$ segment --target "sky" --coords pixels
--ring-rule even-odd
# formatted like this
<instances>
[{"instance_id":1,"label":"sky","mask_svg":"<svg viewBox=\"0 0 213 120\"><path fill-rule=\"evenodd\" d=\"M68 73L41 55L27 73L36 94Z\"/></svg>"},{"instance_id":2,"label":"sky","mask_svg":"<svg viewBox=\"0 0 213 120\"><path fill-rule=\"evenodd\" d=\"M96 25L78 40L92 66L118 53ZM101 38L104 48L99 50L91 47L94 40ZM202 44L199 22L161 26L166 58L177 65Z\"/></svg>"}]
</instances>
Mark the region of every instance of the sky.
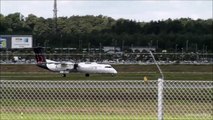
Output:
<instances>
[{"instance_id":1,"label":"sky","mask_svg":"<svg viewBox=\"0 0 213 120\"><path fill-rule=\"evenodd\" d=\"M122 0L124 1L118 0L78 0L58 0L58 16L60 17L65 16L69 17L73 15L81 15L79 16L88 15L102 15L110 17L117 19L121 18L148 22L152 20L165 20L169 18L174 19L182 18L203 19L207 19L212 18L213 4L212 0L172 0ZM26 17L30 14L33 14L39 17L49 18L53 17L53 6L54 0L0 0L0 9L1 14L6 15L17 12L19 12Z\"/></svg>"}]
</instances>

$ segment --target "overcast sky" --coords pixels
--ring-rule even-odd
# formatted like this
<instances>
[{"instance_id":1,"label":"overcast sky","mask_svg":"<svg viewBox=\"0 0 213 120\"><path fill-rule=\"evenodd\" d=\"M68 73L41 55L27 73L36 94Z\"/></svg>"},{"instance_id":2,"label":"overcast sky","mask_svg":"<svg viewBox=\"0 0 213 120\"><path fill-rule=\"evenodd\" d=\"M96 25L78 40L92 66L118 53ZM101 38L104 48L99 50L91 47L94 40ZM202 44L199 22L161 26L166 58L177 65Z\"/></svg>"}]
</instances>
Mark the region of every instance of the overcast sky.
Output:
<instances>
[{"instance_id":1,"label":"overcast sky","mask_svg":"<svg viewBox=\"0 0 213 120\"><path fill-rule=\"evenodd\" d=\"M212 9L213 4L212 0L182 0L177 1L171 0L139 0L135 1L129 0L124 1L112 0L108 1L98 0L94 1L90 0L79 1L81 0L58 0L58 16L62 16L83 15L102 15L111 17L116 19L121 18L130 19L138 21L164 20L170 18L174 19L176 18L187 17L195 19L199 18L204 19L212 18ZM40 17L48 18L53 17L53 6L54 0L1 0L0 8L3 15L7 15L11 13L19 12L23 14L25 17L29 14L33 14Z\"/></svg>"}]
</instances>

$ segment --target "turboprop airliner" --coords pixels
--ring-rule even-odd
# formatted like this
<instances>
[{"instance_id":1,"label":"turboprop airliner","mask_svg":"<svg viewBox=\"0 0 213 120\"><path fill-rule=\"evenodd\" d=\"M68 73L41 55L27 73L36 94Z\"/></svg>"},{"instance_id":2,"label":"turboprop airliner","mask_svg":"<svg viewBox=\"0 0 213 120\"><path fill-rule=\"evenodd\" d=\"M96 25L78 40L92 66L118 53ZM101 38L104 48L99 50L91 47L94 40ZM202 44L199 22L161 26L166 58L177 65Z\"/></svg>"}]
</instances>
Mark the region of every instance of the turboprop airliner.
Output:
<instances>
[{"instance_id":1,"label":"turboprop airliner","mask_svg":"<svg viewBox=\"0 0 213 120\"><path fill-rule=\"evenodd\" d=\"M76 72L85 73L85 76L88 77L91 75L89 74L112 74L113 77L117 72L111 65L107 64L99 64L95 62L82 62L78 63L68 62L59 62L47 59L45 57L43 53L43 48L41 47L36 47L38 48L34 48L35 56L37 62L37 66L41 67L42 68L47 69L54 72L58 72L62 74L63 77L66 77L66 73L67 74L71 72Z\"/></svg>"}]
</instances>

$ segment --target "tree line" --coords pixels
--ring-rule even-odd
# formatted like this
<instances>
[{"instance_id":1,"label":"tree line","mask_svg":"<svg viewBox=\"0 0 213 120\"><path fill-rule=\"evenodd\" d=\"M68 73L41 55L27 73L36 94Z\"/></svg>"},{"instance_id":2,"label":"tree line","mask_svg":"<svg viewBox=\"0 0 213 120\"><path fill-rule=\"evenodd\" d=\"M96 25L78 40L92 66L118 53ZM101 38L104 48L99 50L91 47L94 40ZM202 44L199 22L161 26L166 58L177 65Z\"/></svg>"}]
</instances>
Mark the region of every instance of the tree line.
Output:
<instances>
[{"instance_id":1,"label":"tree line","mask_svg":"<svg viewBox=\"0 0 213 120\"><path fill-rule=\"evenodd\" d=\"M199 52L206 51L211 52L213 51L212 47L213 19L209 19L205 20L201 19L194 20L190 18L171 19L155 21L145 22L139 22L134 20L122 19L115 20L113 18L101 15L97 16L90 15L82 16L58 17L58 19L38 17L32 14L28 15L27 17L23 17L20 13L15 13L5 16L0 13L0 35L33 35L34 45L36 45L61 48L59 47L74 47L80 49L90 47L98 48L102 46L115 46L119 47L123 50L128 47L134 46L135 47L142 46L155 47L159 50L165 50L176 52L184 51Z\"/></svg>"}]
</instances>

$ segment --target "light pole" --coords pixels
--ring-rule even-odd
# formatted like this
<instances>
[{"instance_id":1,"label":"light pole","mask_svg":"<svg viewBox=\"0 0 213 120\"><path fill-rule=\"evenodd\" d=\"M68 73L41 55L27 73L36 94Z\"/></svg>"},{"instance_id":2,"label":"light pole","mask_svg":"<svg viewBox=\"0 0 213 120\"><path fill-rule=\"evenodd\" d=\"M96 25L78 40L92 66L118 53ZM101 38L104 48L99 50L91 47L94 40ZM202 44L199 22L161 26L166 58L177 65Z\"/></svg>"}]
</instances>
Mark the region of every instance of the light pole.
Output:
<instances>
[{"instance_id":1,"label":"light pole","mask_svg":"<svg viewBox=\"0 0 213 120\"><path fill-rule=\"evenodd\" d=\"M122 40L122 53L124 50L124 40Z\"/></svg>"},{"instance_id":2,"label":"light pole","mask_svg":"<svg viewBox=\"0 0 213 120\"><path fill-rule=\"evenodd\" d=\"M183 48L181 48L182 50L182 63L183 61Z\"/></svg>"},{"instance_id":3,"label":"light pole","mask_svg":"<svg viewBox=\"0 0 213 120\"><path fill-rule=\"evenodd\" d=\"M186 44L186 52L188 52L188 45L189 41L187 39Z\"/></svg>"},{"instance_id":4,"label":"light pole","mask_svg":"<svg viewBox=\"0 0 213 120\"><path fill-rule=\"evenodd\" d=\"M198 49L197 43L196 42L195 47L196 59L197 62L199 60Z\"/></svg>"},{"instance_id":5,"label":"light pole","mask_svg":"<svg viewBox=\"0 0 213 120\"><path fill-rule=\"evenodd\" d=\"M90 59L90 41L88 44L88 51L89 61Z\"/></svg>"},{"instance_id":6,"label":"light pole","mask_svg":"<svg viewBox=\"0 0 213 120\"><path fill-rule=\"evenodd\" d=\"M202 59L204 63L204 53L205 45L203 45L202 54Z\"/></svg>"},{"instance_id":7,"label":"light pole","mask_svg":"<svg viewBox=\"0 0 213 120\"><path fill-rule=\"evenodd\" d=\"M196 42L195 47L195 52L198 53L198 47Z\"/></svg>"},{"instance_id":8,"label":"light pole","mask_svg":"<svg viewBox=\"0 0 213 120\"><path fill-rule=\"evenodd\" d=\"M101 57L102 49L102 45L103 44L99 43L99 58L101 62Z\"/></svg>"},{"instance_id":9,"label":"light pole","mask_svg":"<svg viewBox=\"0 0 213 120\"><path fill-rule=\"evenodd\" d=\"M82 41L79 37L79 52L81 52L82 48Z\"/></svg>"},{"instance_id":10,"label":"light pole","mask_svg":"<svg viewBox=\"0 0 213 120\"><path fill-rule=\"evenodd\" d=\"M178 44L176 44L175 47L175 60L177 57L177 50Z\"/></svg>"},{"instance_id":11,"label":"light pole","mask_svg":"<svg viewBox=\"0 0 213 120\"><path fill-rule=\"evenodd\" d=\"M206 45L206 51L205 49L206 56L206 60L209 60L207 59L208 49Z\"/></svg>"},{"instance_id":12,"label":"light pole","mask_svg":"<svg viewBox=\"0 0 213 120\"><path fill-rule=\"evenodd\" d=\"M114 55L116 52L117 40L113 39L114 43Z\"/></svg>"},{"instance_id":13,"label":"light pole","mask_svg":"<svg viewBox=\"0 0 213 120\"><path fill-rule=\"evenodd\" d=\"M177 50L178 44L176 44L175 49L175 53L177 53Z\"/></svg>"}]
</instances>

